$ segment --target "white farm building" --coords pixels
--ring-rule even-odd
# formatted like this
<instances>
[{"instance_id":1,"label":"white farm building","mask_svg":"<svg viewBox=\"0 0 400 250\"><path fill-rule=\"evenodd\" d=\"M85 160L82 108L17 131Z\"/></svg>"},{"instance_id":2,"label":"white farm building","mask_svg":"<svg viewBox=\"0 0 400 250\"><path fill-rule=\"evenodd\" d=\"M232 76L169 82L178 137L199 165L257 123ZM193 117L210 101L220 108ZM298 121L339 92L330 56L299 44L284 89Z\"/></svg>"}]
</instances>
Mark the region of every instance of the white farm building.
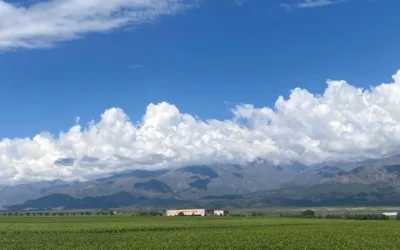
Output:
<instances>
[{"instance_id":1,"label":"white farm building","mask_svg":"<svg viewBox=\"0 0 400 250\"><path fill-rule=\"evenodd\" d=\"M221 210L201 209L179 209L177 210L167 210L166 213L167 216L180 216L178 215L190 216L194 215L195 216L225 216L229 215L229 212L226 210Z\"/></svg>"},{"instance_id":2,"label":"white farm building","mask_svg":"<svg viewBox=\"0 0 400 250\"><path fill-rule=\"evenodd\" d=\"M383 212L383 215L390 216L397 216L398 213L396 212Z\"/></svg>"}]
</instances>

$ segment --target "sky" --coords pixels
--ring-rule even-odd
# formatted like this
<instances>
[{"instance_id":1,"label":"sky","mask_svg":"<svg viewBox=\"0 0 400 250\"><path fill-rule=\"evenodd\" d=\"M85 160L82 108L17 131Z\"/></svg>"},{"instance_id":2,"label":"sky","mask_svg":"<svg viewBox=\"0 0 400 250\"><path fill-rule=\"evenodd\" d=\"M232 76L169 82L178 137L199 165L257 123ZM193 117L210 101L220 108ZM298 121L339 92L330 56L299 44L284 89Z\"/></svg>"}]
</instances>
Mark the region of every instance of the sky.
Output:
<instances>
[{"instance_id":1,"label":"sky","mask_svg":"<svg viewBox=\"0 0 400 250\"><path fill-rule=\"evenodd\" d=\"M101 0L48 0L16 1L0 1L0 184L59 179L87 179L136 168L152 169L202 163L224 162L245 164L262 158L277 164L289 164L294 161L309 165L330 161L352 161L382 157L400 152L400 74L399 23L398 12L400 2L395 0L134 0Z\"/></svg>"}]
</instances>

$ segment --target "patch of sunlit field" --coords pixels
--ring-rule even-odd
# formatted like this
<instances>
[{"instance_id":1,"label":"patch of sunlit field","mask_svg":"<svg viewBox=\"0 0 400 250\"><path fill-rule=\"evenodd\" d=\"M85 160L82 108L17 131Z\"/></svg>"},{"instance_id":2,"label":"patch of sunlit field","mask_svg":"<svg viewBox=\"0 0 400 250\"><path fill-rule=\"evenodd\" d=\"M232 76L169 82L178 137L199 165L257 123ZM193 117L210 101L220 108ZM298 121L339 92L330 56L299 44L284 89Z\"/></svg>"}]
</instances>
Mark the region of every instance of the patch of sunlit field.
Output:
<instances>
[{"instance_id":1,"label":"patch of sunlit field","mask_svg":"<svg viewBox=\"0 0 400 250\"><path fill-rule=\"evenodd\" d=\"M400 249L400 224L397 220L379 221L364 221L283 218L243 217L143 217L122 215L110 216L66 216L8 216L0 217L0 249L144 249L278 249Z\"/></svg>"}]
</instances>

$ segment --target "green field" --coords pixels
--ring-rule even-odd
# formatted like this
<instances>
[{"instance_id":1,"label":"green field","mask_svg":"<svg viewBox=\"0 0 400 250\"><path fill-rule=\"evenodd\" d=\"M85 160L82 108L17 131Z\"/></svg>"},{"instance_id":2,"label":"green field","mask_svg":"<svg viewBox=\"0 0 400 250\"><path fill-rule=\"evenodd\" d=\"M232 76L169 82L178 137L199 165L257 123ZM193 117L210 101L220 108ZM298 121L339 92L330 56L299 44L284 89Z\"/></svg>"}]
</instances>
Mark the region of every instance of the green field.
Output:
<instances>
[{"instance_id":1,"label":"green field","mask_svg":"<svg viewBox=\"0 0 400 250\"><path fill-rule=\"evenodd\" d=\"M0 249L129 249L271 249L400 249L400 226L399 221L392 220L386 221L363 221L312 219L268 218L198 217L141 217L125 215L105 216L0 216Z\"/></svg>"}]
</instances>

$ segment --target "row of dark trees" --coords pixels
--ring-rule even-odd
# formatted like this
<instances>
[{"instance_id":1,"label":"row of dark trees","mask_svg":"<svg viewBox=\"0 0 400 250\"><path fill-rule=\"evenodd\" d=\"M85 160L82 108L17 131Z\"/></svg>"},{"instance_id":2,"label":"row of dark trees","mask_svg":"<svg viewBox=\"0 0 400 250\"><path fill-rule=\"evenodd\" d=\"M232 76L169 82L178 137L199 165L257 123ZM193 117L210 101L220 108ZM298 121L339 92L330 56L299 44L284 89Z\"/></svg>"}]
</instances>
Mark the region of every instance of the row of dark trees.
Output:
<instances>
[{"instance_id":1,"label":"row of dark trees","mask_svg":"<svg viewBox=\"0 0 400 250\"><path fill-rule=\"evenodd\" d=\"M308 209L304 211L299 214L295 214L285 213L286 214L281 213L280 216L281 217L299 218L316 218L315 212L312 210Z\"/></svg>"},{"instance_id":2,"label":"row of dark trees","mask_svg":"<svg viewBox=\"0 0 400 250\"><path fill-rule=\"evenodd\" d=\"M263 212L258 212L254 211L250 213L233 213L228 216L232 217L263 217L268 215L267 213Z\"/></svg>"},{"instance_id":3,"label":"row of dark trees","mask_svg":"<svg viewBox=\"0 0 400 250\"><path fill-rule=\"evenodd\" d=\"M338 214L328 214L324 216L324 218L329 219L338 219L357 220L389 220L390 218L390 217L383 214L346 214L342 215Z\"/></svg>"},{"instance_id":4,"label":"row of dark trees","mask_svg":"<svg viewBox=\"0 0 400 250\"><path fill-rule=\"evenodd\" d=\"M230 214L230 217L265 217L269 215L269 214L265 212L261 212L253 211L249 213L234 213ZM280 217L290 217L297 218L302 217L300 218L311 217L315 217L315 215L313 211L311 210L307 210L300 214L287 214L289 213L284 214L280 214Z\"/></svg>"},{"instance_id":5,"label":"row of dark trees","mask_svg":"<svg viewBox=\"0 0 400 250\"><path fill-rule=\"evenodd\" d=\"M131 214L133 215L131 216L163 216L164 214L164 213L156 211L140 211L136 213Z\"/></svg>"},{"instance_id":6,"label":"row of dark trees","mask_svg":"<svg viewBox=\"0 0 400 250\"><path fill-rule=\"evenodd\" d=\"M100 215L114 215L115 213L114 211L96 211L98 212L92 211L70 212L30 212L26 211L28 212L5 212L1 214L4 216L72 216L79 216ZM164 213L157 211L138 211L140 212L132 213L132 216L162 216L165 214ZM120 213L121 212L116 212L116 213Z\"/></svg>"},{"instance_id":7,"label":"row of dark trees","mask_svg":"<svg viewBox=\"0 0 400 250\"><path fill-rule=\"evenodd\" d=\"M304 218L309 218L332 219L336 219L357 220L389 220L390 218L389 216L382 214L348 214L350 213L342 214L332 214L320 215L316 216L315 212L312 210L306 210L299 214L280 214L280 217ZM395 218L396 220L400 220L400 214L399 212Z\"/></svg>"},{"instance_id":8,"label":"row of dark trees","mask_svg":"<svg viewBox=\"0 0 400 250\"><path fill-rule=\"evenodd\" d=\"M246 217L246 214L240 213L235 213L237 214L234 213L229 215L231 216L229 217Z\"/></svg>"},{"instance_id":9,"label":"row of dark trees","mask_svg":"<svg viewBox=\"0 0 400 250\"><path fill-rule=\"evenodd\" d=\"M190 215L186 215L182 212L180 212L179 211L178 216L199 216L201 215L197 215L193 213Z\"/></svg>"},{"instance_id":10,"label":"row of dark trees","mask_svg":"<svg viewBox=\"0 0 400 250\"><path fill-rule=\"evenodd\" d=\"M114 215L114 212L112 211L102 211L96 212L86 211L83 211L79 212L6 212L1 214L4 216L65 216L70 215L74 216L81 215Z\"/></svg>"}]
</instances>

